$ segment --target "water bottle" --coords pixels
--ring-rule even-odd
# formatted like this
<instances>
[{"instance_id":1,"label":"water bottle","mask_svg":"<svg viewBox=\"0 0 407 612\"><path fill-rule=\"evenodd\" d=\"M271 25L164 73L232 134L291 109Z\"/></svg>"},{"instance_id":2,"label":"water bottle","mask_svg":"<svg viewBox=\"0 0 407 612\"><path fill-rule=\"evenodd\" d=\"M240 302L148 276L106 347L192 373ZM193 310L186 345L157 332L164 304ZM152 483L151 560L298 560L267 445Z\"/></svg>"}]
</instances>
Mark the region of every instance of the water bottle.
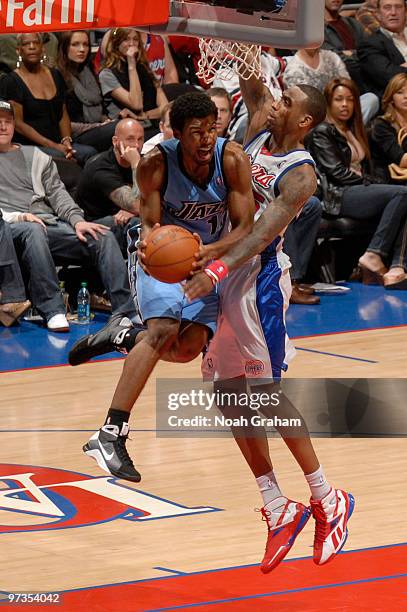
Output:
<instances>
[{"instance_id":1,"label":"water bottle","mask_svg":"<svg viewBox=\"0 0 407 612\"><path fill-rule=\"evenodd\" d=\"M78 293L77 304L77 319L78 323L82 324L86 324L90 322L90 295L87 286L87 282L81 282L81 288Z\"/></svg>"}]
</instances>

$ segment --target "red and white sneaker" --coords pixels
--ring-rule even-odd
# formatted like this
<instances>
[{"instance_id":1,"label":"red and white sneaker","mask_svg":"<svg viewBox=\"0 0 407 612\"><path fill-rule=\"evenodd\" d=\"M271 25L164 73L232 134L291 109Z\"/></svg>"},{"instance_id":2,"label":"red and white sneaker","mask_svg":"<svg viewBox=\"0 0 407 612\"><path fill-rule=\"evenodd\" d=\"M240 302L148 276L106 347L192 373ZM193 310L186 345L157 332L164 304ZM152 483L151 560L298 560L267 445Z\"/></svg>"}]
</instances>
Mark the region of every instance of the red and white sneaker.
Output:
<instances>
[{"instance_id":1,"label":"red and white sneaker","mask_svg":"<svg viewBox=\"0 0 407 612\"><path fill-rule=\"evenodd\" d=\"M293 545L296 538L311 516L311 509L298 502L293 501L286 498L281 497L266 505L261 511L263 518L267 523L268 529L268 535L264 557L261 564L261 571L266 574L273 570L285 557Z\"/></svg>"},{"instance_id":2,"label":"red and white sneaker","mask_svg":"<svg viewBox=\"0 0 407 612\"><path fill-rule=\"evenodd\" d=\"M310 500L311 506L312 514L316 522L315 528L314 549L313 560L318 565L322 565L332 560L337 553L342 549L346 541L348 534L347 523L351 516L353 511L355 502L352 495L342 490L332 489L321 501Z\"/></svg>"}]
</instances>

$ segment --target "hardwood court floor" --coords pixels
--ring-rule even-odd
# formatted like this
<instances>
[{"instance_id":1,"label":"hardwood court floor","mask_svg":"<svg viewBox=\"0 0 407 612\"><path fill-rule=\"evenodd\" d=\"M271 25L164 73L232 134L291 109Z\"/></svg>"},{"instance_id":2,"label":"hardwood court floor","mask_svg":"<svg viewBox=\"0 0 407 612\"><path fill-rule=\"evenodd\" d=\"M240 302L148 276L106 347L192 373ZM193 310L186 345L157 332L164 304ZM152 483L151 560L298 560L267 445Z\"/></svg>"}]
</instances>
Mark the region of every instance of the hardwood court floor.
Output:
<instances>
[{"instance_id":1,"label":"hardwood court floor","mask_svg":"<svg viewBox=\"0 0 407 612\"><path fill-rule=\"evenodd\" d=\"M122 367L122 361L92 363L77 368L61 367L0 374L1 443L0 462L9 466L0 473L0 495L8 494L12 475L17 479L18 466L41 466L85 475L65 476L74 481L84 479L81 486L62 486L63 475L59 471L52 481L49 473L40 484L35 467L19 470L32 475L55 504L49 513L12 512L0 505L0 561L2 569L0 591L53 591L136 580L167 575L169 570L188 572L258 563L262 557L267 529L253 509L262 505L256 485L232 439L157 438L155 431L155 378L199 377L199 360L187 365L160 364L145 390L131 421L133 432L128 447L143 477L140 485L120 483L120 491L127 501L119 503L100 493L108 479L81 451L81 446L102 421ZM407 529L403 511L407 504L407 456L404 439L337 439L315 439L315 445L331 482L352 492L356 499L356 509L351 521L347 550L407 542ZM301 349L287 374L291 377L405 377L407 328L394 328L297 339L294 344ZM272 438L270 445L280 485L288 496L303 501L310 497L304 479L281 440ZM182 506L177 517L142 520L141 516L157 497L173 512L176 504ZM313 525L310 521L292 549L290 557L308 556L312 553ZM62 508L76 528L37 530L59 519L54 507ZM31 490L19 491L13 499L42 502ZM101 488L96 496L84 490L97 480L88 481L86 475L97 477ZM135 506L139 508L132 520L122 516ZM189 513L184 509L200 507L207 509L199 513ZM154 508L152 515L163 514L162 508ZM128 489L141 491L137 499ZM20 531L3 533L17 527Z\"/></svg>"}]
</instances>

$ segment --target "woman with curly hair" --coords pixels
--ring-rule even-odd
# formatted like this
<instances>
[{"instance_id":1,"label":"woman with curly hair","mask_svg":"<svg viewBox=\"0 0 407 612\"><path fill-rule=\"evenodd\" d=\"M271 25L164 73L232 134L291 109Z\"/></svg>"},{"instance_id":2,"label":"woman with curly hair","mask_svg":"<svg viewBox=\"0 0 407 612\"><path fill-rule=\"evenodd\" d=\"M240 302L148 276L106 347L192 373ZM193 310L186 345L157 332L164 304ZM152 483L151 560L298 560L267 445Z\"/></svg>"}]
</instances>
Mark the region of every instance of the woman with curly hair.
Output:
<instances>
[{"instance_id":1,"label":"woman with curly hair","mask_svg":"<svg viewBox=\"0 0 407 612\"><path fill-rule=\"evenodd\" d=\"M127 108L131 110L139 120L143 122L146 129L146 139L158 132L158 124L162 108L169 102L154 76L149 66L140 32L132 28L117 28L111 31L106 51L106 56L103 68L99 75L100 82L108 115L112 119L116 118L122 109Z\"/></svg>"}]
</instances>

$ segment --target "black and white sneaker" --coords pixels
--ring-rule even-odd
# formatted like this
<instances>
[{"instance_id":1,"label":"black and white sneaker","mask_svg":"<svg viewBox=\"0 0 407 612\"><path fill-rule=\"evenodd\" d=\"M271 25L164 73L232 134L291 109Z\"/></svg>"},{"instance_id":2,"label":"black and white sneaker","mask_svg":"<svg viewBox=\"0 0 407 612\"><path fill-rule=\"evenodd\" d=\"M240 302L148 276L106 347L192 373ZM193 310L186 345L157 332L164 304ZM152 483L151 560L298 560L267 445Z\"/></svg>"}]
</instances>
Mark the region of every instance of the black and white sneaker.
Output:
<instances>
[{"instance_id":1,"label":"black and white sneaker","mask_svg":"<svg viewBox=\"0 0 407 612\"><path fill-rule=\"evenodd\" d=\"M120 345L127 331L133 327L132 322L127 318L120 314L111 317L107 324L95 334L84 336L75 343L69 353L68 360L70 365L74 366L79 365L88 361L94 357L111 352L116 350L120 351Z\"/></svg>"},{"instance_id":2,"label":"black and white sneaker","mask_svg":"<svg viewBox=\"0 0 407 612\"><path fill-rule=\"evenodd\" d=\"M129 427L128 423L123 423L121 429L116 425L108 424L103 426L99 431L95 433L83 447L83 451L88 455L95 459L100 468L105 471L116 477L138 483L141 479L141 475L135 468L125 446L129 431Z\"/></svg>"}]
</instances>

